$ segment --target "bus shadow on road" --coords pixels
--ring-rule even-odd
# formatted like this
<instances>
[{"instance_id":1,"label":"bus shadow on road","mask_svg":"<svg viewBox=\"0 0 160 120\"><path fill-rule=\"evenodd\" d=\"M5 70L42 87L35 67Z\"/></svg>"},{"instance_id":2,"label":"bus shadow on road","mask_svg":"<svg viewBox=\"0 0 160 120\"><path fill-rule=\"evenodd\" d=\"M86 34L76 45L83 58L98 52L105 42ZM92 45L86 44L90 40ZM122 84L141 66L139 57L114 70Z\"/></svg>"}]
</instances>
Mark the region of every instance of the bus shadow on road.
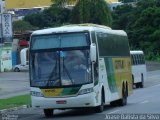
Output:
<instances>
[{"instance_id":1,"label":"bus shadow on road","mask_svg":"<svg viewBox=\"0 0 160 120\"><path fill-rule=\"evenodd\" d=\"M109 105L105 105L104 107L104 111L101 113L97 113L95 112L95 108L87 108L75 109L63 110L59 110L55 111L54 116L51 118L61 118L65 117L63 118L70 117L81 117L79 116L83 117L81 116L85 117L88 116L86 117L91 116L98 114L102 115L101 116L107 112L108 110L112 110L112 109L117 107L113 106L115 107ZM45 117L46 116L42 117L45 118Z\"/></svg>"},{"instance_id":2,"label":"bus shadow on road","mask_svg":"<svg viewBox=\"0 0 160 120\"><path fill-rule=\"evenodd\" d=\"M84 115L90 115L95 114L95 113L93 108L83 108L79 109L67 110L62 111L61 113L57 113L57 115L55 112L54 117L63 117L61 116L66 117L69 116L67 117L76 116L84 116L82 115L86 116Z\"/></svg>"}]
</instances>

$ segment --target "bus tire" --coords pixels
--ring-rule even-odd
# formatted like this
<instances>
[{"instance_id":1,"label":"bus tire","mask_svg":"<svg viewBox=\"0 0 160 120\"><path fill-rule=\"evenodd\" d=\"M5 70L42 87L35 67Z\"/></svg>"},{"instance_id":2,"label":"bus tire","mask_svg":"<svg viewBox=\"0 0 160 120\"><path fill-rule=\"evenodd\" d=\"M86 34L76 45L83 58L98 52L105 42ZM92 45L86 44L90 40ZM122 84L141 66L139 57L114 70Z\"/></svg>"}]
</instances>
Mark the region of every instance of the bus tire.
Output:
<instances>
[{"instance_id":1,"label":"bus tire","mask_svg":"<svg viewBox=\"0 0 160 120\"><path fill-rule=\"evenodd\" d=\"M135 86L134 79L134 75L132 73L132 87L134 90L134 84Z\"/></svg>"},{"instance_id":2,"label":"bus tire","mask_svg":"<svg viewBox=\"0 0 160 120\"><path fill-rule=\"evenodd\" d=\"M127 90L124 86L123 84L122 94L122 98L118 101L120 106L124 106L127 105Z\"/></svg>"},{"instance_id":3,"label":"bus tire","mask_svg":"<svg viewBox=\"0 0 160 120\"><path fill-rule=\"evenodd\" d=\"M143 74L141 74L141 82L139 83L139 87L142 88L144 87L144 81Z\"/></svg>"},{"instance_id":4,"label":"bus tire","mask_svg":"<svg viewBox=\"0 0 160 120\"><path fill-rule=\"evenodd\" d=\"M140 87L140 83L135 83L135 87L138 88Z\"/></svg>"},{"instance_id":5,"label":"bus tire","mask_svg":"<svg viewBox=\"0 0 160 120\"><path fill-rule=\"evenodd\" d=\"M118 101L117 100L115 101L110 102L110 105L114 107L117 106L118 106Z\"/></svg>"},{"instance_id":6,"label":"bus tire","mask_svg":"<svg viewBox=\"0 0 160 120\"><path fill-rule=\"evenodd\" d=\"M45 118L46 117L52 117L53 115L53 109L44 109Z\"/></svg>"},{"instance_id":7,"label":"bus tire","mask_svg":"<svg viewBox=\"0 0 160 120\"><path fill-rule=\"evenodd\" d=\"M100 113L103 112L104 108L104 95L102 91L101 98L101 105L97 106L96 108L95 106L95 111L96 113Z\"/></svg>"}]
</instances>

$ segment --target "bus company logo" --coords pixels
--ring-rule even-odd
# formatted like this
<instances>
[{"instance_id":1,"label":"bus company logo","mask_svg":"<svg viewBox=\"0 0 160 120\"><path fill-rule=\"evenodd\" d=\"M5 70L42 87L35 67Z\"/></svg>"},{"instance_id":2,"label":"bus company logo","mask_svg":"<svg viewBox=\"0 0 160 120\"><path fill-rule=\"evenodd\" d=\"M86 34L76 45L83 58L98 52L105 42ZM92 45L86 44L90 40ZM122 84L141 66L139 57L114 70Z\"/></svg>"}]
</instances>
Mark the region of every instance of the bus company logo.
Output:
<instances>
[{"instance_id":1,"label":"bus company logo","mask_svg":"<svg viewBox=\"0 0 160 120\"><path fill-rule=\"evenodd\" d=\"M42 93L43 93L45 97L55 97L60 95L63 91L63 89L42 89Z\"/></svg>"},{"instance_id":2,"label":"bus company logo","mask_svg":"<svg viewBox=\"0 0 160 120\"><path fill-rule=\"evenodd\" d=\"M46 93L50 93L51 92L52 93L57 91L54 89L47 89L43 91Z\"/></svg>"}]
</instances>

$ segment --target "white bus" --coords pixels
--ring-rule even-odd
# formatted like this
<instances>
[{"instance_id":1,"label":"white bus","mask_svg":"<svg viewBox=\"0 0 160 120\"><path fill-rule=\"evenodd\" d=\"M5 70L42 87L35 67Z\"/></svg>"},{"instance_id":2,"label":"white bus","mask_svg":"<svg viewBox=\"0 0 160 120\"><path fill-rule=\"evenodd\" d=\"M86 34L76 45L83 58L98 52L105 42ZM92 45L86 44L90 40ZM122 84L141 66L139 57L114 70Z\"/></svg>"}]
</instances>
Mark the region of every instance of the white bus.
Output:
<instances>
[{"instance_id":1,"label":"white bus","mask_svg":"<svg viewBox=\"0 0 160 120\"><path fill-rule=\"evenodd\" d=\"M78 25L71 25L54 28L35 31L31 36L30 51L30 81L31 91L32 107L37 108L42 108L46 117L53 116L53 110L57 109L80 108L94 108L96 112L102 112L104 105L109 103L114 104L122 105L122 106L127 104L127 98L132 92L132 84L131 61L128 40L127 35L124 31L120 30L113 30L109 27L92 24L82 24Z\"/></svg>"},{"instance_id":2,"label":"white bus","mask_svg":"<svg viewBox=\"0 0 160 120\"><path fill-rule=\"evenodd\" d=\"M139 87L142 88L144 87L144 82L147 78L147 77L146 73L147 75L146 68L145 59L143 51L130 51L132 62L132 72L133 86L134 84L137 89Z\"/></svg>"}]
</instances>

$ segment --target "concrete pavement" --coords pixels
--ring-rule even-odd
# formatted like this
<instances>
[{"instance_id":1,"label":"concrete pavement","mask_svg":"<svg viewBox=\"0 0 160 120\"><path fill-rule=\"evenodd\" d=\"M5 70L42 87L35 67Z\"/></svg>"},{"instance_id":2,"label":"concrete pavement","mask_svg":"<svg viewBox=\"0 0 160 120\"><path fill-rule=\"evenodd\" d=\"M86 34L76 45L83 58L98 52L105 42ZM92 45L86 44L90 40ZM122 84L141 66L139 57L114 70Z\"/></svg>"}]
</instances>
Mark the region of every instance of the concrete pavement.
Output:
<instances>
[{"instance_id":1,"label":"concrete pavement","mask_svg":"<svg viewBox=\"0 0 160 120\"><path fill-rule=\"evenodd\" d=\"M0 73L0 99L4 98L8 98L9 97L21 95L29 93L29 73L25 71L26 72L8 72Z\"/></svg>"}]
</instances>

